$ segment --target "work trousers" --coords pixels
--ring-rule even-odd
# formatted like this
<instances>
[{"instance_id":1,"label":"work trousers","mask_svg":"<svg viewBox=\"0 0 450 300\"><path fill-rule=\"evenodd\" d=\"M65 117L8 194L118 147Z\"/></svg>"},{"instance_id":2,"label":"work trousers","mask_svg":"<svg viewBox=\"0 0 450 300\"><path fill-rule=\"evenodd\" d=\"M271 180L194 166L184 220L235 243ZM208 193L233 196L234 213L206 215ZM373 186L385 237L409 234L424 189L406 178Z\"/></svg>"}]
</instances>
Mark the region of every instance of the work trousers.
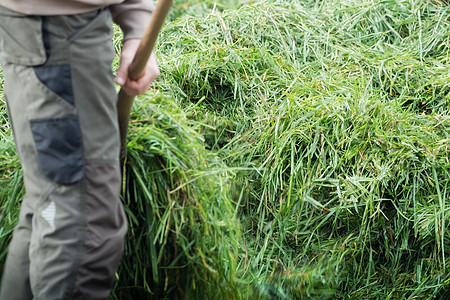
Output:
<instances>
[{"instance_id":1,"label":"work trousers","mask_svg":"<svg viewBox=\"0 0 450 300\"><path fill-rule=\"evenodd\" d=\"M18 223L13 234L2 279L0 300L29 299L105 299L109 294L122 253L127 224L120 198L121 178L119 160L120 147L116 106L117 99L112 70L114 51L112 44L112 20L108 9L75 15L61 16L28 16L0 7L0 57L5 78L4 90L17 150L22 165L26 193L23 199Z\"/></svg>"}]
</instances>

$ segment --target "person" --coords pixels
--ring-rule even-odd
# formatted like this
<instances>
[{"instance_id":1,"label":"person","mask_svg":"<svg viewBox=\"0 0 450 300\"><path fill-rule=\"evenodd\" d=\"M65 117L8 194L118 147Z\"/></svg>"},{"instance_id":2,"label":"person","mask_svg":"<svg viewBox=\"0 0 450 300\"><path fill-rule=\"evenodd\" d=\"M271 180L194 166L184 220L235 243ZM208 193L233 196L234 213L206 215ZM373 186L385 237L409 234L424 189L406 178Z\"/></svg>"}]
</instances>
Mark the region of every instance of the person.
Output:
<instances>
[{"instance_id":1,"label":"person","mask_svg":"<svg viewBox=\"0 0 450 300\"><path fill-rule=\"evenodd\" d=\"M128 68L148 24L154 6L150 0L0 0L0 59L4 76L4 92L18 155L22 166L26 193L22 202L19 219L10 243L0 289L0 300L29 299L105 299L109 295L122 254L127 226L126 218L120 199L121 180L119 156L120 147L116 103L116 82L130 95L144 94L159 74L155 53L151 55L143 76L135 81L128 78ZM119 24L124 34L120 66L114 78L112 67L115 52L112 42L114 21Z\"/></svg>"}]
</instances>

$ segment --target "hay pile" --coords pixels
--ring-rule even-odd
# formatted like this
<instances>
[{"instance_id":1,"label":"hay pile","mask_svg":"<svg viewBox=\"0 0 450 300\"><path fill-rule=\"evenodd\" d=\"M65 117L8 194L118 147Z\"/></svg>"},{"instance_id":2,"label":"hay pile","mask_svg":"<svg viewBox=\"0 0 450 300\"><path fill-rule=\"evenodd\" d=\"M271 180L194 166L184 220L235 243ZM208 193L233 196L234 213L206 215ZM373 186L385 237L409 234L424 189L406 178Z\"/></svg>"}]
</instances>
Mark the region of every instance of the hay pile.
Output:
<instances>
[{"instance_id":1,"label":"hay pile","mask_svg":"<svg viewBox=\"0 0 450 300\"><path fill-rule=\"evenodd\" d=\"M450 167L449 152L450 130L450 60L450 8L441 1L315 1L311 0L211 1L179 0L175 5L159 39L158 54L162 74L155 84L155 89L136 101L132 118L123 196L130 222L127 246L112 298L119 299L167 298L210 299L329 299L439 298L449 292L449 223ZM1 193L6 193L1 204L2 232L0 245L3 253L15 218L17 197L21 193L20 174L2 109L2 151ZM116 46L121 37L117 33Z\"/></svg>"}]
</instances>

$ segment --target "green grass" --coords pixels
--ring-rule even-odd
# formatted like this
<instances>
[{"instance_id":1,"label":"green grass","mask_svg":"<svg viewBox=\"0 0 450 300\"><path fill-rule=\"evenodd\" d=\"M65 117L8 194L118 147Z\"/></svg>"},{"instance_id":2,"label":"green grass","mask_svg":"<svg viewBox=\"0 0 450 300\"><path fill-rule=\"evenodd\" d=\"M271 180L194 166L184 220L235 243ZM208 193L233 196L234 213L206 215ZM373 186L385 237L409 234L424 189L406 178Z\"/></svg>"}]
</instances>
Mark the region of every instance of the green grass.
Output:
<instances>
[{"instance_id":1,"label":"green grass","mask_svg":"<svg viewBox=\"0 0 450 300\"><path fill-rule=\"evenodd\" d=\"M245 299L441 299L449 292L449 264L450 124L449 5L444 1L295 0L233 1L208 1L186 0L175 2L158 42L157 53L162 73L149 93L136 100L130 128L123 197L131 224L124 256L111 299L176 298ZM2 198L2 260L17 213L17 203L22 191L20 172L5 112L2 106L2 154L0 179ZM118 30L113 43L119 52L121 36Z\"/></svg>"},{"instance_id":2,"label":"green grass","mask_svg":"<svg viewBox=\"0 0 450 300\"><path fill-rule=\"evenodd\" d=\"M192 119L212 125L204 130L207 147L217 151L229 166L246 169L236 174L235 189L240 189L243 200L238 210L248 254L242 265L245 276L262 297L295 298L321 296L361 298L382 298L435 297L447 289L446 265L448 253L445 234L449 172L448 146L449 126L448 48L449 44L448 8L431 2L384 1L377 3L362 1L296 1L282 2L262 1L236 10L212 11L199 16L186 16L168 24L163 33L159 48L163 71L161 89L174 97Z\"/></svg>"},{"instance_id":3,"label":"green grass","mask_svg":"<svg viewBox=\"0 0 450 300\"><path fill-rule=\"evenodd\" d=\"M19 165L11 132L11 127L8 121L7 111L3 94L3 74L0 68L0 156L0 225L0 274L3 274L4 261L6 257L9 241L13 230L17 222L20 206L20 201L23 194L23 187L21 170Z\"/></svg>"},{"instance_id":4,"label":"green grass","mask_svg":"<svg viewBox=\"0 0 450 300\"><path fill-rule=\"evenodd\" d=\"M136 102L136 109L141 112L130 128L130 135L127 172L124 190L124 196L131 229L122 267L119 273L122 284L117 287L117 293L120 300L130 296L138 299L151 290L158 298L165 297L172 298L177 295L214 297L217 292L224 297L234 293L236 281L236 257L238 242L240 238L238 221L235 217L233 204L229 196L229 187L225 182L231 178L232 170L222 164L215 154L208 151L203 147L202 138L195 130L198 126L187 119L182 111L164 95L156 94L152 101ZM137 290L135 295L127 286L141 287L146 291L142 294Z\"/></svg>"}]
</instances>

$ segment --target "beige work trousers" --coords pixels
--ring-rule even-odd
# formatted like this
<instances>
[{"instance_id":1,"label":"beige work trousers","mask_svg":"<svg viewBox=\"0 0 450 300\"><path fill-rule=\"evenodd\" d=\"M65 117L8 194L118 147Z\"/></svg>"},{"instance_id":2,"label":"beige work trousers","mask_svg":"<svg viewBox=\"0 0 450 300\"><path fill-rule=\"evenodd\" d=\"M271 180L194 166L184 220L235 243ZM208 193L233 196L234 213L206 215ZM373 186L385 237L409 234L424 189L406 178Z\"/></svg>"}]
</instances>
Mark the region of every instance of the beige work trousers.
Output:
<instances>
[{"instance_id":1,"label":"beige work trousers","mask_svg":"<svg viewBox=\"0 0 450 300\"><path fill-rule=\"evenodd\" d=\"M119 138L116 105L117 98L113 79L112 66L114 51L112 44L112 22L109 10L105 9L77 15L61 16L28 16L0 7L0 58L5 78L4 89L18 154L23 168L26 193L22 203L19 220L12 237L2 279L0 295L0 300L29 299L45 300L60 299L105 299L109 294L122 253L127 224L120 198L121 179L119 161Z\"/></svg>"}]
</instances>

